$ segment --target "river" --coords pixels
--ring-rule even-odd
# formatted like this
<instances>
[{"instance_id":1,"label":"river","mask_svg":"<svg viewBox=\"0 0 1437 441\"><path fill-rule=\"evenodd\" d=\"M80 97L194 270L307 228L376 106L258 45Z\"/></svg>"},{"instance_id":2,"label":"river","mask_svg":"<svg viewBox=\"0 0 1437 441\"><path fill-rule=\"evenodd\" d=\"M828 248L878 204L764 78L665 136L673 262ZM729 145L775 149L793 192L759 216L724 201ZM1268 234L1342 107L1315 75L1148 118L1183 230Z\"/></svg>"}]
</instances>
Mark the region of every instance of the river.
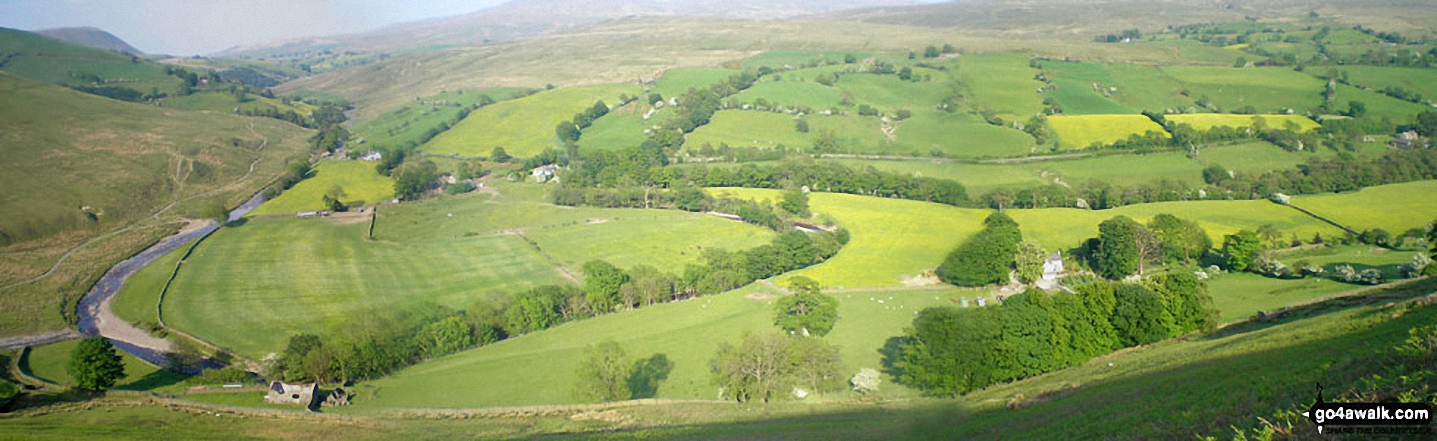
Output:
<instances>
[{"instance_id":1,"label":"river","mask_svg":"<svg viewBox=\"0 0 1437 441\"><path fill-rule=\"evenodd\" d=\"M101 311L116 294L128 277L151 263L156 259L198 238L206 235L220 228L220 224L212 221L203 227L187 231L183 230L175 234L164 238L148 248L116 265L104 274L79 302L77 309L80 333L87 336L100 335L109 338L116 347L139 358L163 367L166 362L164 351L148 347L141 342L126 340L138 340L122 335L106 335L101 332L99 324L107 311ZM263 193L258 193L228 214L228 221L235 221L252 211L264 202ZM131 326L125 322L116 325Z\"/></svg>"}]
</instances>

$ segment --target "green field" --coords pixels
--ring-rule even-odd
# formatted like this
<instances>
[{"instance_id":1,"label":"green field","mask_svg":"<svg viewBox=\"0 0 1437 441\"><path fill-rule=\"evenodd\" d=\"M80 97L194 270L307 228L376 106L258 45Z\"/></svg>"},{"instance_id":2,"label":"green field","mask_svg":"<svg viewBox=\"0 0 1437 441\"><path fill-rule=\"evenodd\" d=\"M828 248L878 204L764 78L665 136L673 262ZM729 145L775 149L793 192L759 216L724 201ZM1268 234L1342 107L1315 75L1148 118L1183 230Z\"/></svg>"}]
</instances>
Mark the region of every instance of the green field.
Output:
<instances>
[{"instance_id":1,"label":"green field","mask_svg":"<svg viewBox=\"0 0 1437 441\"><path fill-rule=\"evenodd\" d=\"M641 99L624 106L612 109L609 114L596 120L590 128L584 130L581 139L577 142L580 147L610 150L636 147L648 139L646 131L658 127L675 113L669 108L660 109L647 120L642 117L652 108Z\"/></svg>"},{"instance_id":2,"label":"green field","mask_svg":"<svg viewBox=\"0 0 1437 441\"><path fill-rule=\"evenodd\" d=\"M836 86L848 93L858 102L868 104L883 110L885 114L892 115L897 109L905 109L915 112L930 109L940 104L942 100L951 90L951 85L942 80L943 73L926 69L915 69L915 75L931 75L935 78L930 81L904 81L895 75L857 74L842 75Z\"/></svg>"},{"instance_id":3,"label":"green field","mask_svg":"<svg viewBox=\"0 0 1437 441\"><path fill-rule=\"evenodd\" d=\"M1225 111L1252 106L1262 113L1275 113L1285 108L1301 112L1323 105L1322 94L1325 83L1306 74L1283 68L1261 68L1241 69L1237 68L1170 66L1161 70L1183 84L1189 96L1196 100L1206 97L1215 105Z\"/></svg>"},{"instance_id":4,"label":"green field","mask_svg":"<svg viewBox=\"0 0 1437 441\"><path fill-rule=\"evenodd\" d=\"M433 129L440 129L456 117L464 109L477 103L483 95L497 101L503 101L512 99L525 93L528 89L516 88L489 88L478 90L456 90L416 99L407 105L356 125L353 131L361 145L350 149L392 148L421 144L427 132Z\"/></svg>"},{"instance_id":5,"label":"green field","mask_svg":"<svg viewBox=\"0 0 1437 441\"><path fill-rule=\"evenodd\" d=\"M1337 92L1334 98L1339 109L1347 109L1351 101L1358 101L1364 103L1367 107L1367 115L1378 118L1387 118L1395 122L1402 123L1413 121L1416 115L1425 110L1433 110L1430 107L1396 99L1382 94L1359 89L1345 85L1338 85Z\"/></svg>"},{"instance_id":6,"label":"green field","mask_svg":"<svg viewBox=\"0 0 1437 441\"><path fill-rule=\"evenodd\" d=\"M839 107L841 103L843 92L836 88L821 85L815 82L764 81L756 83L751 87L730 98L732 102L758 106L759 100L763 100L770 109L775 107L790 108L796 106L807 106L819 111Z\"/></svg>"},{"instance_id":7,"label":"green field","mask_svg":"<svg viewBox=\"0 0 1437 441\"><path fill-rule=\"evenodd\" d=\"M791 273L816 279L824 286L849 288L895 286L905 280L937 267L947 253L980 229L980 222L992 211L960 208L931 203L840 194L819 193L811 195L810 207L816 213L831 215L851 232L853 239L839 254L821 264ZM1158 214L1170 214L1198 222L1216 243L1221 243L1223 236L1244 229L1256 229L1263 225L1272 225L1285 234L1294 233L1304 239L1320 232L1325 238L1341 234L1339 230L1290 208L1261 200L1168 202L1133 205L1107 210L1088 210L1067 208L1013 209L1004 211L1020 224L1024 238L1052 251L1065 251L1079 246L1083 240L1098 236L1098 223L1122 214L1143 223ZM777 190L723 188L710 190L714 195L760 200L777 200Z\"/></svg>"},{"instance_id":8,"label":"green field","mask_svg":"<svg viewBox=\"0 0 1437 441\"><path fill-rule=\"evenodd\" d=\"M1266 127L1277 129L1296 129L1296 131L1305 132L1319 128L1320 124L1304 116L1298 115L1248 115L1226 114L1176 114L1164 116L1168 121L1178 124L1187 124L1200 131L1204 131L1219 126L1238 128L1253 127L1260 117Z\"/></svg>"},{"instance_id":9,"label":"green field","mask_svg":"<svg viewBox=\"0 0 1437 441\"><path fill-rule=\"evenodd\" d=\"M990 125L977 117L961 113L950 113L929 109L914 110L914 116L899 123L895 133L900 147L908 147L919 156L925 156L936 150L946 156L958 158L976 158L1018 156L1034 152L1035 140L1028 134L1012 128Z\"/></svg>"},{"instance_id":10,"label":"green field","mask_svg":"<svg viewBox=\"0 0 1437 441\"><path fill-rule=\"evenodd\" d=\"M1055 98L1062 107L1063 113L1076 115L1099 114L1137 114L1139 110L1115 101L1112 97L1121 91L1126 92L1128 88L1126 84L1120 85L1115 77L1107 71L1106 66L1095 63L1083 63L1050 61L1043 63L1044 73L1050 76L1050 80L1057 89L1043 92L1046 95Z\"/></svg>"},{"instance_id":11,"label":"green field","mask_svg":"<svg viewBox=\"0 0 1437 441\"><path fill-rule=\"evenodd\" d=\"M394 195L394 182L392 178L380 175L375 169L375 163L352 160L330 160L320 162L314 166L312 176L300 182L274 199L267 201L250 215L286 214L327 209L321 199L336 186L343 189L345 196L340 199L345 203L351 205L375 204L386 201Z\"/></svg>"},{"instance_id":12,"label":"green field","mask_svg":"<svg viewBox=\"0 0 1437 441\"><path fill-rule=\"evenodd\" d=\"M1422 94L1426 100L1437 100L1437 72L1431 69L1369 66L1345 66L1338 69L1340 74L1346 74L1349 82L1358 85L1380 90L1389 87L1399 87L1408 91Z\"/></svg>"},{"instance_id":13,"label":"green field","mask_svg":"<svg viewBox=\"0 0 1437 441\"><path fill-rule=\"evenodd\" d=\"M735 148L752 147L772 148L781 145L794 150L809 150L819 135L826 131L834 133L843 148L854 151L867 152L882 152L887 148L877 118L854 116L831 116L813 115L802 118L809 123L810 129L807 133L797 132L795 116L779 113L755 111L726 110L717 112L710 123L699 128L685 138L685 149L697 149L706 143L717 149L723 143Z\"/></svg>"},{"instance_id":14,"label":"green field","mask_svg":"<svg viewBox=\"0 0 1437 441\"><path fill-rule=\"evenodd\" d=\"M1055 115L1048 118L1049 123L1064 148L1069 149L1083 149L1098 145L1105 145L1128 138L1132 135L1142 135L1148 132L1160 132L1166 137L1171 137L1162 127L1145 116L1139 115Z\"/></svg>"},{"instance_id":15,"label":"green field","mask_svg":"<svg viewBox=\"0 0 1437 441\"><path fill-rule=\"evenodd\" d=\"M691 89L704 89L714 84L726 81L731 76L740 72L728 69L712 67L687 67L666 70L661 77L656 80L650 93L658 93L665 99L674 98L684 94Z\"/></svg>"},{"instance_id":16,"label":"green field","mask_svg":"<svg viewBox=\"0 0 1437 441\"><path fill-rule=\"evenodd\" d=\"M1038 71L1028 66L1030 57L1019 54L977 54L962 57L959 63L958 77L966 84L971 94L974 109L990 109L1007 119L1024 122L1043 111L1042 96L1037 92L1044 84L1032 78Z\"/></svg>"},{"instance_id":17,"label":"green field","mask_svg":"<svg viewBox=\"0 0 1437 441\"><path fill-rule=\"evenodd\" d=\"M496 146L503 146L508 154L519 157L532 157L546 149L559 147L554 130L558 123L572 119L575 113L589 109L600 99L611 106L617 104L619 94L637 95L641 89L632 85L607 85L556 89L486 107L473 112L461 122L422 146L421 151L437 155L488 156Z\"/></svg>"},{"instance_id":18,"label":"green field","mask_svg":"<svg viewBox=\"0 0 1437 441\"><path fill-rule=\"evenodd\" d=\"M453 408L542 404L575 403L569 382L551 380L571 377L584 348L591 343L612 339L637 359L662 354L675 365L656 393L659 398L714 399L718 391L709 381L708 363L720 343L737 341L743 333L771 330L772 290L753 286L709 297L651 306L574 322L411 367L396 375L363 384L358 393L367 398L354 405L361 409L430 407ZM880 350L888 339L901 336L903 328L910 325L915 312L929 306L952 305L959 295L973 298L982 292L948 290L944 291L893 291L838 294L840 319L825 340L840 347L847 376L863 367L881 369ZM913 392L893 383L891 377L884 379L885 397L913 396ZM466 393L453 393L455 385L485 385L480 387L465 387ZM851 395L840 391L839 397Z\"/></svg>"},{"instance_id":19,"label":"green field","mask_svg":"<svg viewBox=\"0 0 1437 441\"><path fill-rule=\"evenodd\" d=\"M806 276L818 281L826 288L853 288L898 286L906 279L919 277L926 271L934 269L951 250L981 228L981 221L989 214L988 210L965 209L938 204L830 193L811 194L810 205L813 212L833 216L850 232L852 239L837 255L822 263L784 276ZM731 188L709 189L714 196L776 201L779 192L772 190Z\"/></svg>"},{"instance_id":20,"label":"green field","mask_svg":"<svg viewBox=\"0 0 1437 441\"><path fill-rule=\"evenodd\" d=\"M174 282L164 304L166 323L223 347L257 358L282 348L283 341L296 332L324 332L364 314L433 304L459 309L467 307L481 294L494 290L513 292L535 285L564 283L588 259L603 258L625 268L642 263L678 272L684 262L695 262L701 248L718 247L735 250L766 243L773 234L760 228L704 215L665 210L569 209L538 202L541 186L507 185L498 196L483 194L381 208L373 240L366 240L367 219L263 219L220 231L198 246ZM135 297L119 301L126 315L142 315L155 298L148 292L174 268L166 258L136 274L136 290L126 289L123 295Z\"/></svg>"},{"instance_id":21,"label":"green field","mask_svg":"<svg viewBox=\"0 0 1437 441\"><path fill-rule=\"evenodd\" d=\"M1051 250L1064 250L1079 246L1081 241L1098 235L1098 223L1116 216L1123 215L1145 223L1158 214L1171 214L1181 218L1195 221L1204 228L1216 244L1221 244L1223 237L1244 229L1255 230L1262 225L1272 225L1285 235L1296 233L1299 238L1310 238L1318 232L1327 237L1342 234L1340 230L1290 208L1263 200L1214 200L1167 202L1132 205L1106 210L1089 210L1062 208L1023 210L1008 210L1009 214L1020 224L1025 240L1033 241Z\"/></svg>"},{"instance_id":22,"label":"green field","mask_svg":"<svg viewBox=\"0 0 1437 441\"><path fill-rule=\"evenodd\" d=\"M70 340L32 348L26 357L20 360L19 367L22 372L33 377L53 383L73 387L73 380L67 370L72 351L79 345L80 340ZM189 377L163 370L129 354L121 351L126 377L116 383L115 388L120 390L141 391L150 390L174 384Z\"/></svg>"},{"instance_id":23,"label":"green field","mask_svg":"<svg viewBox=\"0 0 1437 441\"><path fill-rule=\"evenodd\" d=\"M1360 231L1377 228L1382 228L1394 234L1400 234L1412 228L1421 228L1437 219L1437 204L1433 204L1433 195L1437 193L1437 181L1418 181L1414 182L1378 186L1347 193L1294 196L1291 202L1294 206L1306 209L1350 228Z\"/></svg>"}]
</instances>

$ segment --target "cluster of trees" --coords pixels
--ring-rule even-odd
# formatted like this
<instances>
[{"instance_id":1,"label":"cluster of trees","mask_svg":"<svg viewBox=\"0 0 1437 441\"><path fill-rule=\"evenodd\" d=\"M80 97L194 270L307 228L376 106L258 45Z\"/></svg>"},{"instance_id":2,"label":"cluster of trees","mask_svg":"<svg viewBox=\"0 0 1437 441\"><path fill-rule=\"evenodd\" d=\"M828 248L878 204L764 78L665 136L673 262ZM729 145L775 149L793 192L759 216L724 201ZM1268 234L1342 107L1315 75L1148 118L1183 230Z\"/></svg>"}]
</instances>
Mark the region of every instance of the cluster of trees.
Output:
<instances>
[{"instance_id":1,"label":"cluster of trees","mask_svg":"<svg viewBox=\"0 0 1437 441\"><path fill-rule=\"evenodd\" d=\"M1118 216L1103 222L1099 225L1099 236L1088 240L1077 249L1076 255L1096 273L1110 279L1121 279L1136 274L1140 275L1145 273L1149 265L1195 265L1208 254L1213 245L1205 230L1195 222L1169 214L1158 214L1146 226L1125 216Z\"/></svg>"},{"instance_id":2,"label":"cluster of trees","mask_svg":"<svg viewBox=\"0 0 1437 441\"><path fill-rule=\"evenodd\" d=\"M556 135L562 142L577 142L582 134L582 130L591 126L592 122L605 115L611 110L601 99L589 109L576 113L571 120L558 123L555 130ZM620 103L621 106L628 103Z\"/></svg>"},{"instance_id":3,"label":"cluster of trees","mask_svg":"<svg viewBox=\"0 0 1437 441\"><path fill-rule=\"evenodd\" d=\"M482 303L467 311L458 311L433 305L427 305L399 311L373 311L367 314L356 314L342 329L326 335L302 334L291 336L283 352L265 357L263 376L291 381L316 381L342 384L350 381L377 378L409 365L500 340L505 335L491 323L492 318Z\"/></svg>"},{"instance_id":4,"label":"cluster of trees","mask_svg":"<svg viewBox=\"0 0 1437 441\"><path fill-rule=\"evenodd\" d=\"M1052 294L1034 290L1005 299L1000 306L973 308L942 307L926 309L919 314L892 360L901 380L935 395L959 395L996 383L1026 378L1077 364L1117 349L1147 344L1201 329L1213 329L1218 313L1213 308L1204 283L1189 274L1178 272L1156 276L1139 285L1096 281L1074 287L1075 293L1059 292Z\"/></svg>"},{"instance_id":5,"label":"cluster of trees","mask_svg":"<svg viewBox=\"0 0 1437 441\"><path fill-rule=\"evenodd\" d=\"M954 249L937 269L936 274L944 282L960 286L978 286L1007 283L1022 239L1018 224L1008 216L1000 212L995 212L984 220L984 229Z\"/></svg>"},{"instance_id":6,"label":"cluster of trees","mask_svg":"<svg viewBox=\"0 0 1437 441\"><path fill-rule=\"evenodd\" d=\"M697 166L683 169L660 166L662 153L656 149L637 149L586 153L583 162L564 176L565 186L616 189L629 187L677 188L690 187L736 187L782 189L806 186L815 191L907 199L962 206L969 202L966 189L955 181L879 171L873 167L853 168L839 164L808 161L788 161L769 166L746 164L736 168Z\"/></svg>"},{"instance_id":7,"label":"cluster of trees","mask_svg":"<svg viewBox=\"0 0 1437 441\"><path fill-rule=\"evenodd\" d=\"M790 392L811 393L843 389L842 364L838 347L815 338L795 335L787 336L771 332L756 333L746 333L737 345L722 343L710 365L713 382L720 387L722 396L741 402L755 400L767 402Z\"/></svg>"}]
</instances>

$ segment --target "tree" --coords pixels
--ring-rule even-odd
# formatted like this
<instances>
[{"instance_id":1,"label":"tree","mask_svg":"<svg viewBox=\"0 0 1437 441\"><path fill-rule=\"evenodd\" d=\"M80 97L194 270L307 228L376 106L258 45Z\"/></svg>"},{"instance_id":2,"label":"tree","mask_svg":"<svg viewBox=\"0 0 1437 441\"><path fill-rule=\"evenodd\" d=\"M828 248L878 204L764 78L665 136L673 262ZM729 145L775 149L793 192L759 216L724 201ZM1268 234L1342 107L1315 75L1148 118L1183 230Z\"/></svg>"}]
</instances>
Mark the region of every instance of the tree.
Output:
<instances>
[{"instance_id":1,"label":"tree","mask_svg":"<svg viewBox=\"0 0 1437 441\"><path fill-rule=\"evenodd\" d=\"M507 162L513 158L509 155L502 146L496 146L492 151L489 157L491 161L502 163Z\"/></svg>"},{"instance_id":2,"label":"tree","mask_svg":"<svg viewBox=\"0 0 1437 441\"><path fill-rule=\"evenodd\" d=\"M726 342L721 343L715 357L709 365L715 383L723 389L723 393L740 402L752 400L760 400L766 403L777 393L785 390L790 383L787 370L790 366L788 354L788 337L773 333L746 334L737 347Z\"/></svg>"},{"instance_id":3,"label":"tree","mask_svg":"<svg viewBox=\"0 0 1437 441\"><path fill-rule=\"evenodd\" d=\"M794 188L782 192L780 201L777 206L786 212L803 217L809 217L809 195L798 188Z\"/></svg>"},{"instance_id":4,"label":"tree","mask_svg":"<svg viewBox=\"0 0 1437 441\"><path fill-rule=\"evenodd\" d=\"M585 351L577 371L577 382L575 386L575 394L578 399L607 402L630 398L628 382L631 366L631 362L619 344L610 339L597 344L589 346Z\"/></svg>"},{"instance_id":5,"label":"tree","mask_svg":"<svg viewBox=\"0 0 1437 441\"><path fill-rule=\"evenodd\" d=\"M788 339L786 353L788 365L785 370L794 387L803 389L810 393L838 390L842 388L841 372L843 364L838 347L815 338L795 337Z\"/></svg>"},{"instance_id":6,"label":"tree","mask_svg":"<svg viewBox=\"0 0 1437 441\"><path fill-rule=\"evenodd\" d=\"M430 160L410 160L403 163L392 172L395 182L395 196L405 200L416 200L426 191L430 189L437 178L437 166Z\"/></svg>"},{"instance_id":7,"label":"tree","mask_svg":"<svg viewBox=\"0 0 1437 441\"><path fill-rule=\"evenodd\" d=\"M1349 101L1349 109L1346 115L1353 118L1361 117L1365 115L1367 111L1367 107L1365 103L1360 101Z\"/></svg>"},{"instance_id":8,"label":"tree","mask_svg":"<svg viewBox=\"0 0 1437 441\"><path fill-rule=\"evenodd\" d=\"M1023 242L1019 246L1016 254L1014 258L1016 271L1020 281L1024 283L1030 283L1039 279L1043 274L1043 267L1047 257L1047 251L1037 244L1030 242Z\"/></svg>"},{"instance_id":9,"label":"tree","mask_svg":"<svg viewBox=\"0 0 1437 441\"><path fill-rule=\"evenodd\" d=\"M600 260L592 260L584 264L582 268L585 280L584 287L585 299L593 310L597 313L611 312L620 305L619 291L622 285L628 281L628 277L622 270L607 262Z\"/></svg>"},{"instance_id":10,"label":"tree","mask_svg":"<svg viewBox=\"0 0 1437 441\"><path fill-rule=\"evenodd\" d=\"M1227 180L1232 178L1231 174L1227 169L1220 165L1215 164L1205 168L1202 172L1202 175L1205 182L1211 185L1218 185Z\"/></svg>"},{"instance_id":11,"label":"tree","mask_svg":"<svg viewBox=\"0 0 1437 441\"><path fill-rule=\"evenodd\" d=\"M1263 249L1262 241L1256 232L1249 230L1242 230L1236 234L1224 236L1223 254L1226 259L1229 271L1245 271L1251 266L1259 252Z\"/></svg>"},{"instance_id":12,"label":"tree","mask_svg":"<svg viewBox=\"0 0 1437 441\"><path fill-rule=\"evenodd\" d=\"M1169 214L1160 214L1155 216L1148 226L1155 236L1160 245L1164 260L1170 263L1191 263L1196 259L1201 258L1212 246L1211 240L1204 229L1195 222L1178 218Z\"/></svg>"},{"instance_id":13,"label":"tree","mask_svg":"<svg viewBox=\"0 0 1437 441\"><path fill-rule=\"evenodd\" d=\"M637 265L628 271L628 282L623 285L620 290L620 297L624 303L649 305L668 301L672 298L679 283L678 279L674 276L647 265Z\"/></svg>"},{"instance_id":14,"label":"tree","mask_svg":"<svg viewBox=\"0 0 1437 441\"><path fill-rule=\"evenodd\" d=\"M474 345L474 334L472 329L462 316L456 315L439 321L431 323L422 328L416 337L416 341L420 344L422 350L429 357L438 357L458 352Z\"/></svg>"},{"instance_id":15,"label":"tree","mask_svg":"<svg viewBox=\"0 0 1437 441\"><path fill-rule=\"evenodd\" d=\"M1112 279L1120 279L1134 273L1140 266L1142 258L1139 245L1146 229L1136 222L1125 216L1119 216L1103 222L1099 225L1098 247L1095 253L1095 268L1100 275Z\"/></svg>"},{"instance_id":16,"label":"tree","mask_svg":"<svg viewBox=\"0 0 1437 441\"><path fill-rule=\"evenodd\" d=\"M1114 291L1116 302L1112 323L1123 346L1128 347L1152 343L1167 338L1173 326L1173 320L1159 296L1141 285L1121 284Z\"/></svg>"},{"instance_id":17,"label":"tree","mask_svg":"<svg viewBox=\"0 0 1437 441\"><path fill-rule=\"evenodd\" d=\"M326 208L327 209L334 212L342 212L347 211L348 207L342 200L348 195L340 185L336 184L322 197L322 201Z\"/></svg>"},{"instance_id":18,"label":"tree","mask_svg":"<svg viewBox=\"0 0 1437 441\"><path fill-rule=\"evenodd\" d=\"M0 380L0 409L2 409L15 397L19 394L20 390L18 387L8 381Z\"/></svg>"},{"instance_id":19,"label":"tree","mask_svg":"<svg viewBox=\"0 0 1437 441\"><path fill-rule=\"evenodd\" d=\"M83 389L95 391L106 390L114 386L117 381L126 377L123 360L121 356L113 345L106 339L102 337L90 337L82 340L72 352L68 366L68 373L75 382L76 387Z\"/></svg>"},{"instance_id":20,"label":"tree","mask_svg":"<svg viewBox=\"0 0 1437 441\"><path fill-rule=\"evenodd\" d=\"M952 251L937 270L937 274L944 282L960 286L981 286L998 283L1006 283L1018 246L1023 240L1017 223L1008 216L1000 212L995 212L984 220L985 228Z\"/></svg>"},{"instance_id":21,"label":"tree","mask_svg":"<svg viewBox=\"0 0 1437 441\"><path fill-rule=\"evenodd\" d=\"M775 302L775 324L785 331L802 335L825 336L833 327L837 318L838 299L821 293L818 282L804 276L796 276L789 281L794 294L782 297Z\"/></svg>"},{"instance_id":22,"label":"tree","mask_svg":"<svg viewBox=\"0 0 1437 441\"><path fill-rule=\"evenodd\" d=\"M1421 136L1432 137L1437 136L1437 111L1431 110L1425 110L1416 117L1416 123L1414 128Z\"/></svg>"},{"instance_id":23,"label":"tree","mask_svg":"<svg viewBox=\"0 0 1437 441\"><path fill-rule=\"evenodd\" d=\"M940 51L937 47L933 46L928 46L924 49L923 58L936 58L940 56Z\"/></svg>"}]
</instances>

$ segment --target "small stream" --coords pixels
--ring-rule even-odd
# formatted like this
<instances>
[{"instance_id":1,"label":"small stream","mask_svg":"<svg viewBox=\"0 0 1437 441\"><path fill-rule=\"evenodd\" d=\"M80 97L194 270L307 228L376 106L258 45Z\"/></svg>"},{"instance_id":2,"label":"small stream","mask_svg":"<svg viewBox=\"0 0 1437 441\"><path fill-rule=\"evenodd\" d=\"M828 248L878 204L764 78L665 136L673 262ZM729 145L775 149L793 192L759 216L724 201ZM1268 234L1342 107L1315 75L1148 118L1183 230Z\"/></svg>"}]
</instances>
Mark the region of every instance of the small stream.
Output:
<instances>
[{"instance_id":1,"label":"small stream","mask_svg":"<svg viewBox=\"0 0 1437 441\"><path fill-rule=\"evenodd\" d=\"M198 238L217 230L221 226L213 221L204 227L191 231L177 233L162 239L148 248L118 264L105 273L78 303L77 310L80 332L87 336L98 335L96 322L100 306L116 294L127 278L156 259ZM153 364L164 366L166 362L164 353L135 345L121 340L110 339L117 348ZM252 211L264 202L263 193L258 193L228 214L228 221L235 221Z\"/></svg>"}]
</instances>

